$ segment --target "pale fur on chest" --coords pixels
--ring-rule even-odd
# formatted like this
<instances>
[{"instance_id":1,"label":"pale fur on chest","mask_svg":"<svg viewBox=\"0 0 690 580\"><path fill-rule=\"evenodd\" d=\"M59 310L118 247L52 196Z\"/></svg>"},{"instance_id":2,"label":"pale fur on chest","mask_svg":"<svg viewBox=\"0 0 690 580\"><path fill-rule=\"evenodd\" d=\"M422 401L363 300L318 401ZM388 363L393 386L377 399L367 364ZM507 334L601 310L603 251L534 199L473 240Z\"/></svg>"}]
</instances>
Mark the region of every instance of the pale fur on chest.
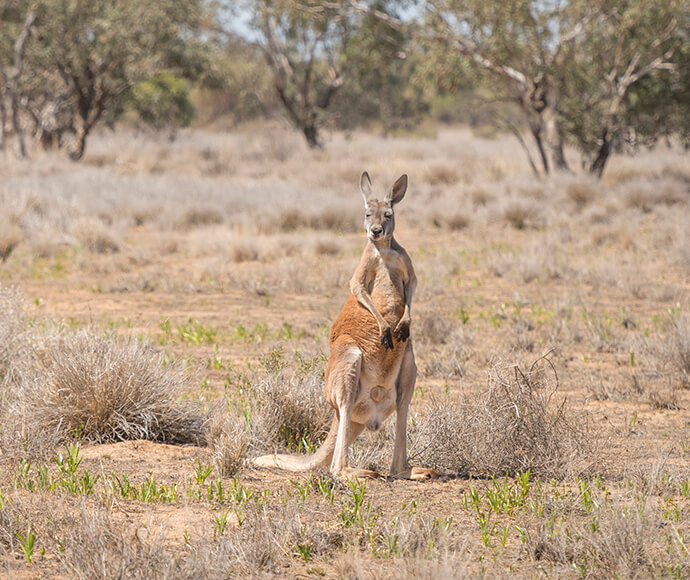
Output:
<instances>
[{"instance_id":1,"label":"pale fur on chest","mask_svg":"<svg viewBox=\"0 0 690 580\"><path fill-rule=\"evenodd\" d=\"M407 270L402 256L394 250L386 249L380 251L376 258L375 274L370 282L368 289L376 306L386 319L389 313L402 314L398 310L404 306L404 287L409 282Z\"/></svg>"}]
</instances>

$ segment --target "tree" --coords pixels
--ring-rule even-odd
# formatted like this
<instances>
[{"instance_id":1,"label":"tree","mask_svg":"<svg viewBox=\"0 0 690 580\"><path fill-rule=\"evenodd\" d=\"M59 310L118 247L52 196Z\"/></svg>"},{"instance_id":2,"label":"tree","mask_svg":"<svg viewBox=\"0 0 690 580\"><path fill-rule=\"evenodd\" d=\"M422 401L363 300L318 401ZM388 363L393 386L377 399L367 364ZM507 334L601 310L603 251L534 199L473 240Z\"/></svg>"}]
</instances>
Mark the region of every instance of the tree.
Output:
<instances>
[{"instance_id":1,"label":"tree","mask_svg":"<svg viewBox=\"0 0 690 580\"><path fill-rule=\"evenodd\" d=\"M345 82L342 75L343 53L350 31L350 22L337 5L314 0L253 0L247 5L253 14L254 24L267 63L272 73L275 91L290 121L304 136L310 147L321 147L320 131L329 118L327 113L335 95Z\"/></svg>"},{"instance_id":2,"label":"tree","mask_svg":"<svg viewBox=\"0 0 690 580\"><path fill-rule=\"evenodd\" d=\"M84 154L87 138L92 129L110 111L117 107L135 84L166 70L188 74L198 72L190 70L190 65L198 64L199 45L196 35L205 13L203 0L162 0L155 2L139 2L135 0L102 0L94 3L81 0L37 0L31 4L36 15L35 24L36 33L27 45L24 68L18 82L25 111L33 120L37 140L55 137L61 140L63 134L72 135L69 154L73 160L79 160Z\"/></svg>"},{"instance_id":3,"label":"tree","mask_svg":"<svg viewBox=\"0 0 690 580\"><path fill-rule=\"evenodd\" d=\"M684 2L673 0L658 1L644 0L611 0L598 4L599 16L595 25L587 26L567 49L562 69L555 72L560 75L563 97L559 107L562 123L571 139L584 154L588 171L601 178L612 150L621 144L625 133L633 135L639 133L653 141L659 133L667 131L668 125L662 121L674 115L674 109L681 105L683 92L687 96L687 60L678 59L687 41L684 23L687 23L688 14ZM685 80L683 81L677 65L685 63Z\"/></svg>"},{"instance_id":4,"label":"tree","mask_svg":"<svg viewBox=\"0 0 690 580\"><path fill-rule=\"evenodd\" d=\"M408 126L417 122L422 113L428 110L421 85L413 81L420 66L420 55L415 51L414 40L405 27L394 27L369 12L357 18L351 17L351 31L344 49L344 76L347 81L337 96L334 105L337 115L336 122L341 127L351 127L374 120L381 123L384 134L399 127ZM376 0L372 6L376 11L395 17L399 2L387 0Z\"/></svg>"},{"instance_id":5,"label":"tree","mask_svg":"<svg viewBox=\"0 0 690 580\"><path fill-rule=\"evenodd\" d=\"M7 111L6 100L9 100L10 112L13 130L18 139L20 157L26 157L26 149L23 128L21 124L19 111L20 105L19 83L24 69L24 60L27 44L33 32L36 19L36 12L30 7L18 6L8 3L2 13L2 35L6 40L14 37L14 41L0 46L0 149L5 150L6 146L6 135Z\"/></svg>"},{"instance_id":6,"label":"tree","mask_svg":"<svg viewBox=\"0 0 690 580\"><path fill-rule=\"evenodd\" d=\"M566 137L581 149L588 160L587 169L601 177L610 154L624 130L626 121L632 121L635 115L631 113L634 102L643 103L644 99L630 99L640 81L661 71L673 70L681 60L673 58L684 44L688 13L681 0L626 0L570 1L516 0L508 3L493 0L426 0L421 37L442 53L451 49L464 56L484 78L484 83L498 95L513 101L519 106L538 152L542 172L548 173L554 168L568 170L563 148ZM403 24L359 0L351 0L355 7L373 14L394 26ZM526 151L535 173L537 168L519 131L512 127ZM659 95L665 104L676 98L667 93ZM674 95L686 94L681 87ZM647 130L654 124L646 123Z\"/></svg>"},{"instance_id":7,"label":"tree","mask_svg":"<svg viewBox=\"0 0 690 580\"><path fill-rule=\"evenodd\" d=\"M157 129L163 129L167 127L188 126L194 117L194 110L186 81L168 72L161 72L153 77L136 83L128 93L126 108L136 112L139 118L145 123Z\"/></svg>"},{"instance_id":8,"label":"tree","mask_svg":"<svg viewBox=\"0 0 690 580\"><path fill-rule=\"evenodd\" d=\"M512 2L493 2L489 0L428 0L427 6L426 36L442 41L441 50L455 50L467 57L473 65L493 86L495 91L516 103L522 112L538 152L543 172L548 173L554 168L568 170L563 148L563 136L558 116L558 105L561 94L560 80L554 73L563 66L565 48L575 41L586 24L596 16L594 11L584 12L579 19L571 20L566 5L541 1L519 0ZM530 162L536 171L536 165L530 158Z\"/></svg>"}]
</instances>

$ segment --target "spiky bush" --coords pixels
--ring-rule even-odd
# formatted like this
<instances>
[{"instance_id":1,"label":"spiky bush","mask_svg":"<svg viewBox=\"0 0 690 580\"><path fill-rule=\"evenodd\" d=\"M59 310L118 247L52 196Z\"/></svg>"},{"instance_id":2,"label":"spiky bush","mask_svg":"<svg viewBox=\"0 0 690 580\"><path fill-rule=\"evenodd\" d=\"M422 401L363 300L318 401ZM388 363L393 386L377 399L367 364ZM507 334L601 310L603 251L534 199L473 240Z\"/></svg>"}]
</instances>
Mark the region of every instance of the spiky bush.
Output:
<instances>
[{"instance_id":1,"label":"spiky bush","mask_svg":"<svg viewBox=\"0 0 690 580\"><path fill-rule=\"evenodd\" d=\"M250 379L247 404L251 409L250 421L253 444L260 452L279 449L297 450L304 442L315 444L324 439L329 429L334 411L324 398L324 366L325 360L321 357L305 357L298 354L289 364L283 360L281 351L273 351L264 361L264 372Z\"/></svg>"},{"instance_id":2,"label":"spiky bush","mask_svg":"<svg viewBox=\"0 0 690 580\"><path fill-rule=\"evenodd\" d=\"M245 463L250 443L249 438L248 425L244 419L229 411L223 405L210 414L206 429L206 441L211 453L212 461L216 472L226 477L233 477L241 470Z\"/></svg>"},{"instance_id":3,"label":"spiky bush","mask_svg":"<svg viewBox=\"0 0 690 580\"><path fill-rule=\"evenodd\" d=\"M22 355L21 351L25 351L28 346L25 336L28 328L25 312L25 303L23 297L19 291L13 288L4 287L0 285L0 385L2 385L3 379L8 373L12 362Z\"/></svg>"},{"instance_id":4,"label":"spiky bush","mask_svg":"<svg viewBox=\"0 0 690 580\"><path fill-rule=\"evenodd\" d=\"M555 396L558 388L558 379L555 369L547 359L539 359L525 372L518 365L495 364L490 373L488 388L477 396L461 403L444 400L435 401L420 420L418 428L412 438L411 457L442 471L452 471L489 476L499 476L529 470L534 474L549 477L561 477L571 472L584 473L598 460L598 438L587 415L569 413L565 400L558 401Z\"/></svg>"},{"instance_id":5,"label":"spiky bush","mask_svg":"<svg viewBox=\"0 0 690 580\"><path fill-rule=\"evenodd\" d=\"M163 356L144 342L134 339L119 341L91 330L82 330L77 332L45 331L34 340L34 357L17 365L5 411L14 430L10 437L21 440L42 435L52 437L56 443L74 437L98 443L117 440L140 439L178 443L199 441L202 436L203 416L197 409L178 401L190 379L180 365L173 364L164 365Z\"/></svg>"}]
</instances>

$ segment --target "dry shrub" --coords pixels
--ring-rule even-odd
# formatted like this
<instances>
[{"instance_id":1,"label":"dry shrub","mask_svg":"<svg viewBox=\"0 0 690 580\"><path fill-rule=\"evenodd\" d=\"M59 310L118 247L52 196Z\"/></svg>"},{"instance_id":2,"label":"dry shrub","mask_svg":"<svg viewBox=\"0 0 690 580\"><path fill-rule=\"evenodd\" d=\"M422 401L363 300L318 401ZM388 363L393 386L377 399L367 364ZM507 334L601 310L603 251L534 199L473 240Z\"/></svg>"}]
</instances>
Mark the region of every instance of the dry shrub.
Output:
<instances>
[{"instance_id":1,"label":"dry shrub","mask_svg":"<svg viewBox=\"0 0 690 580\"><path fill-rule=\"evenodd\" d=\"M542 356L525 372L516 365L496 364L490 371L488 389L463 404L447 401L434 401L421 421L413 439L412 456L437 469L491 476L497 476L530 470L535 476L562 477L571 473L587 472L598 459L597 438L586 415L571 415L564 400L557 402L555 398L558 387L558 378L552 363Z\"/></svg>"},{"instance_id":2,"label":"dry shrub","mask_svg":"<svg viewBox=\"0 0 690 580\"><path fill-rule=\"evenodd\" d=\"M21 500L15 501L15 496L8 497L2 496L0 503L0 548L12 552L19 547L19 540L17 533L25 534L31 523L30 519L22 508Z\"/></svg>"},{"instance_id":3,"label":"dry shrub","mask_svg":"<svg viewBox=\"0 0 690 580\"><path fill-rule=\"evenodd\" d=\"M154 527L150 519L147 527L130 531L122 525L106 510L97 508L89 510L82 506L80 523L69 530L63 541L64 549L58 556L65 572L76 578L107 580L121 578L147 580L151 578L185 578L224 579L238 575L246 577L265 577L269 574L284 573L285 555L294 553L299 543L309 544L315 557L328 555L342 543L338 533L303 524L303 516L293 504L273 510L250 503L243 507L242 526L226 528L223 534L215 538L187 544L184 550L171 546L166 550L164 529Z\"/></svg>"},{"instance_id":4,"label":"dry shrub","mask_svg":"<svg viewBox=\"0 0 690 580\"><path fill-rule=\"evenodd\" d=\"M128 533L114 521L110 513L98 507L90 511L82 504L79 524L69 529L63 541L64 551L58 551L58 557L66 573L76 578L94 580L109 580L113 578L126 578L136 580L146 580L152 578L163 578L176 577L181 561L168 555L162 547L163 533L154 533L150 522L145 531L138 530L134 533Z\"/></svg>"},{"instance_id":5,"label":"dry shrub","mask_svg":"<svg viewBox=\"0 0 690 580\"><path fill-rule=\"evenodd\" d=\"M572 511L572 507L557 500L551 508L553 512L561 515L563 522L556 526L551 523L539 522L535 528L528 524L524 547L530 560L561 567L563 571L575 568L582 577L627 578L687 577L690 572L690 560L679 533L685 524L682 515L680 521L670 522L662 506L650 505L645 494L638 495L633 505L611 500L592 485L594 496L594 513L584 521L562 517ZM658 530L663 527L667 530L663 536L663 543L659 542Z\"/></svg>"},{"instance_id":6,"label":"dry shrub","mask_svg":"<svg viewBox=\"0 0 690 580\"><path fill-rule=\"evenodd\" d=\"M25 304L22 294L17 289L0 286L0 386L3 379L10 369L14 361L25 355L25 352L30 346L24 337L28 329L28 323L25 311Z\"/></svg>"},{"instance_id":7,"label":"dry shrub","mask_svg":"<svg viewBox=\"0 0 690 580\"><path fill-rule=\"evenodd\" d=\"M487 206L490 202L494 200L494 195L490 193L490 192L483 188L476 188L471 192L471 197L472 201L475 206Z\"/></svg>"},{"instance_id":8,"label":"dry shrub","mask_svg":"<svg viewBox=\"0 0 690 580\"><path fill-rule=\"evenodd\" d=\"M670 318L668 330L665 335L654 339L641 336L636 340L636 347L641 350L645 362L653 371L659 377L665 378L680 388L690 388L690 314L684 313L679 318Z\"/></svg>"},{"instance_id":9,"label":"dry shrub","mask_svg":"<svg viewBox=\"0 0 690 580\"><path fill-rule=\"evenodd\" d=\"M248 430L245 420L221 407L210 414L206 429L206 441L211 453L211 459L216 472L225 477L234 477L244 466L249 445Z\"/></svg>"},{"instance_id":10,"label":"dry shrub","mask_svg":"<svg viewBox=\"0 0 690 580\"><path fill-rule=\"evenodd\" d=\"M395 419L386 421L378 431L371 431L367 430L359 436L353 445L351 450L352 456L352 466L358 468L374 471L384 474L388 473L391 466L392 453L395 437Z\"/></svg>"},{"instance_id":11,"label":"dry shrub","mask_svg":"<svg viewBox=\"0 0 690 580\"><path fill-rule=\"evenodd\" d=\"M592 183L573 182L566 187L566 195L570 200L574 202L577 208L581 209L590 204L597 196L597 192Z\"/></svg>"},{"instance_id":12,"label":"dry shrub","mask_svg":"<svg viewBox=\"0 0 690 580\"><path fill-rule=\"evenodd\" d=\"M324 376L324 359L320 356L309 358L296 353L293 362L284 361L282 350L273 350L262 362L265 373L259 376L242 379L250 383L247 403L251 408L251 444L258 452L273 451L279 449L297 450L305 442L316 444L324 439L330 427L333 414L333 410L326 401L323 394Z\"/></svg>"},{"instance_id":13,"label":"dry shrub","mask_svg":"<svg viewBox=\"0 0 690 580\"><path fill-rule=\"evenodd\" d=\"M467 227L470 222L470 218L466 215L462 213L454 213L446 217L446 222L447 226L451 231L455 231L463 229Z\"/></svg>"},{"instance_id":14,"label":"dry shrub","mask_svg":"<svg viewBox=\"0 0 690 580\"><path fill-rule=\"evenodd\" d=\"M187 231L197 228L215 225L222 224L224 220L222 213L216 208L208 207L189 208L175 223L175 228L180 230Z\"/></svg>"},{"instance_id":15,"label":"dry shrub","mask_svg":"<svg viewBox=\"0 0 690 580\"><path fill-rule=\"evenodd\" d=\"M366 550L349 549L341 554L334 562L339 578L376 578L399 577L442 578L471 578L467 564L475 559L468 548L468 539L466 534L459 533L458 526L452 524L452 518L446 519L419 513L413 514L404 509L391 518L380 518L370 529L368 538L372 551L378 558L369 558Z\"/></svg>"},{"instance_id":16,"label":"dry shrub","mask_svg":"<svg viewBox=\"0 0 690 580\"><path fill-rule=\"evenodd\" d=\"M282 212L277 218L277 226L280 231L286 233L292 232L305 227L309 224L309 217L299 210L295 209L290 209Z\"/></svg>"},{"instance_id":17,"label":"dry shrub","mask_svg":"<svg viewBox=\"0 0 690 580\"><path fill-rule=\"evenodd\" d=\"M81 246L94 253L103 254L118 252L120 248L119 244L112 233L104 223L98 219L86 217L77 221L72 228L72 234L77 241Z\"/></svg>"},{"instance_id":18,"label":"dry shrub","mask_svg":"<svg viewBox=\"0 0 690 580\"><path fill-rule=\"evenodd\" d=\"M220 577L227 578L229 570L244 574L249 572L265 578L267 573L284 574L285 555L295 553L299 544L311 545L311 557L322 558L331 553L343 543L340 532L327 530L305 523L306 517L293 503L276 508L253 506L246 504L242 525L227 532L214 543L206 547L209 561L224 562L224 574Z\"/></svg>"},{"instance_id":19,"label":"dry shrub","mask_svg":"<svg viewBox=\"0 0 690 580\"><path fill-rule=\"evenodd\" d=\"M455 212L457 213L443 214L445 215L437 214L432 216L431 220L434 226L440 228L445 228L451 231L458 231L467 227L470 223L470 219L465 213Z\"/></svg>"},{"instance_id":20,"label":"dry shrub","mask_svg":"<svg viewBox=\"0 0 690 580\"><path fill-rule=\"evenodd\" d=\"M630 190L625 197L625 207L637 209L645 213L651 212L654 208L654 206L661 203L661 201L657 185L652 183L645 183L647 184L636 186Z\"/></svg>"},{"instance_id":21,"label":"dry shrub","mask_svg":"<svg viewBox=\"0 0 690 580\"><path fill-rule=\"evenodd\" d=\"M229 248L231 260L236 263L255 261L259 259L259 251L255 246L245 242L237 242L232 244L230 248Z\"/></svg>"},{"instance_id":22,"label":"dry shrub","mask_svg":"<svg viewBox=\"0 0 690 580\"><path fill-rule=\"evenodd\" d=\"M470 558L464 554L448 553L439 558L431 559L423 555L397 559L392 562L386 559L370 559L348 552L341 555L335 562L335 568L339 578L346 580L354 580L386 578L435 578L460 580L477 577L471 571L468 564ZM393 564L395 568L395 575L390 571Z\"/></svg>"},{"instance_id":23,"label":"dry shrub","mask_svg":"<svg viewBox=\"0 0 690 580\"><path fill-rule=\"evenodd\" d=\"M508 205L503 212L503 218L515 228L521 230L530 227L535 227L538 214L538 210L536 205L518 201L514 201Z\"/></svg>"},{"instance_id":24,"label":"dry shrub","mask_svg":"<svg viewBox=\"0 0 690 580\"><path fill-rule=\"evenodd\" d=\"M451 185L456 183L459 179L458 173L454 168L443 165L434 165L426 171L423 177L423 181L431 185Z\"/></svg>"},{"instance_id":25,"label":"dry shrub","mask_svg":"<svg viewBox=\"0 0 690 580\"><path fill-rule=\"evenodd\" d=\"M655 408L664 409L680 409L679 394L680 389L690 388L690 315L684 314L677 318L670 318L668 330L665 335L655 338L643 336L638 336L633 342L633 352L637 351L640 355L641 368L632 374L633 385L638 392L645 394L649 401Z\"/></svg>"},{"instance_id":26,"label":"dry shrub","mask_svg":"<svg viewBox=\"0 0 690 580\"><path fill-rule=\"evenodd\" d=\"M341 242L333 240L322 239L318 240L314 243L314 253L318 256L333 256L338 254L341 250Z\"/></svg>"},{"instance_id":27,"label":"dry shrub","mask_svg":"<svg viewBox=\"0 0 690 580\"><path fill-rule=\"evenodd\" d=\"M0 261L4 262L24 238L22 230L15 224L6 218L0 216Z\"/></svg>"},{"instance_id":28,"label":"dry shrub","mask_svg":"<svg viewBox=\"0 0 690 580\"><path fill-rule=\"evenodd\" d=\"M319 230L325 230L338 233L356 233L363 229L362 220L359 215L349 211L344 208L327 208L310 216L309 225L312 229Z\"/></svg>"},{"instance_id":29,"label":"dry shrub","mask_svg":"<svg viewBox=\"0 0 690 580\"><path fill-rule=\"evenodd\" d=\"M326 208L320 211L310 214L305 213L298 209L289 209L284 211L276 218L279 231L286 233L292 232L301 229L325 230L338 233L349 233L358 232L362 227L359 218L354 214L344 209Z\"/></svg>"},{"instance_id":30,"label":"dry shrub","mask_svg":"<svg viewBox=\"0 0 690 580\"><path fill-rule=\"evenodd\" d=\"M203 418L200 412L190 406L179 403L177 399L189 384L189 378L180 364L163 364L163 354L155 352L148 344L134 339L121 342L90 330L82 330L75 333L48 332L34 338L35 356L19 366L6 411L8 421L15 429L11 439L22 441L42 436L53 437L57 443L76 436L95 442L142 439L176 443L197 442L201 439Z\"/></svg>"},{"instance_id":31,"label":"dry shrub","mask_svg":"<svg viewBox=\"0 0 690 580\"><path fill-rule=\"evenodd\" d=\"M420 310L417 317L418 320L416 328L415 336L422 344L443 345L447 343L453 335L454 331L459 328L459 322L455 319L438 310Z\"/></svg>"}]
</instances>

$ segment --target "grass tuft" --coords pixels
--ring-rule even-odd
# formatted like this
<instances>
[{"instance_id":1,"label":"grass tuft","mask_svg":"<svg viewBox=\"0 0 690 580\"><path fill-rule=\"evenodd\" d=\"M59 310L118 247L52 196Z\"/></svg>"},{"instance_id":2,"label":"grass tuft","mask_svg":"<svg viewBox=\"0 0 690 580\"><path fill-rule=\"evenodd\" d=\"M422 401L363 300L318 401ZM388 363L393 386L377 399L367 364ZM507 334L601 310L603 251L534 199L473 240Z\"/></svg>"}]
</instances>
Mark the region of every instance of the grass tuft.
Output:
<instances>
[{"instance_id":1,"label":"grass tuft","mask_svg":"<svg viewBox=\"0 0 690 580\"><path fill-rule=\"evenodd\" d=\"M558 378L554 367L548 359L540 358L525 372L518 365L495 364L490 373L488 389L463 404L437 399L422 418L413 439L414 445L410 455L435 468L485 476L499 476L527 471L540 476L555 477L587 472L597 460L597 438L586 415L578 416L569 413L565 400L557 402L555 396L558 389Z\"/></svg>"},{"instance_id":2,"label":"grass tuft","mask_svg":"<svg viewBox=\"0 0 690 580\"><path fill-rule=\"evenodd\" d=\"M163 365L163 355L154 351L147 343L134 339L121 342L88 329L75 332L47 332L33 337L35 356L17 368L7 403L8 423L15 429L12 438L23 440L40 436L53 438L56 443L75 438L97 443L133 439L143 439L176 443L199 442L202 436L203 417L199 411L177 401L189 379L182 367L175 364Z\"/></svg>"},{"instance_id":3,"label":"grass tuft","mask_svg":"<svg viewBox=\"0 0 690 580\"><path fill-rule=\"evenodd\" d=\"M234 477L244 466L249 446L249 441L246 421L234 414L229 413L223 408L217 408L210 416L206 429L206 440L212 455L212 462L217 473L225 477Z\"/></svg>"},{"instance_id":4,"label":"grass tuft","mask_svg":"<svg viewBox=\"0 0 690 580\"><path fill-rule=\"evenodd\" d=\"M254 410L252 422L261 427L255 432L265 450L274 450L276 446L293 451L314 451L313 447L323 440L330 427L333 411L323 396L324 364L322 357L311 359L302 358L294 364L283 366L271 361L272 366L267 374L262 377L251 387L251 403Z\"/></svg>"},{"instance_id":5,"label":"grass tuft","mask_svg":"<svg viewBox=\"0 0 690 580\"><path fill-rule=\"evenodd\" d=\"M72 234L80 245L93 253L102 254L116 253L120 250L120 246L110 230L99 219L93 218L82 218L75 223L72 228Z\"/></svg>"}]
</instances>

